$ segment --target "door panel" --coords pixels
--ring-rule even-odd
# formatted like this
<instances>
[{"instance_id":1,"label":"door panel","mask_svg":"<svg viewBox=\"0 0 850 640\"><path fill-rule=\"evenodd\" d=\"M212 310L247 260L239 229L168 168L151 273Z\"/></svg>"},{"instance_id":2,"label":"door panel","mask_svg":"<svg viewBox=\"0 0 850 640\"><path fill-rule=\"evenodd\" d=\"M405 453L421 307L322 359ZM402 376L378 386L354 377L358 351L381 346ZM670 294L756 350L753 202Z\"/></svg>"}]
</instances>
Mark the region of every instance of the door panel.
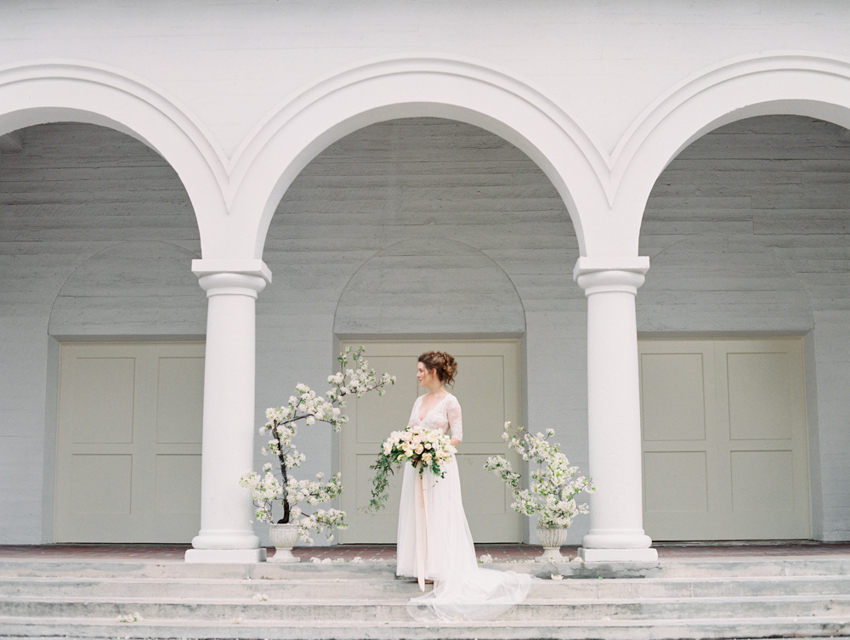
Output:
<instances>
[{"instance_id":1,"label":"door panel","mask_svg":"<svg viewBox=\"0 0 850 640\"><path fill-rule=\"evenodd\" d=\"M718 411L720 460L724 478L728 478L725 529L734 539L803 539L811 536L808 472L808 455L802 345L801 339L717 341L716 349L718 368Z\"/></svg>"},{"instance_id":2,"label":"door panel","mask_svg":"<svg viewBox=\"0 0 850 640\"><path fill-rule=\"evenodd\" d=\"M644 486L644 529L655 540L795 539L810 537L808 492L807 442L801 339L756 340L643 340L640 345Z\"/></svg>"},{"instance_id":3,"label":"door panel","mask_svg":"<svg viewBox=\"0 0 850 640\"><path fill-rule=\"evenodd\" d=\"M373 473L370 467L378 455L380 443L394 430L406 427L412 406L418 394L426 392L419 388L415 375L417 358L423 351L435 349L450 352L458 361L459 375L452 391L462 406L464 439L457 456L465 508L474 539L478 542L518 542L522 535L521 519L510 507L511 497L495 474L482 470L488 456L508 453L501 437L505 420L519 421L519 392L518 345L517 341L447 342L357 341L349 344L355 348L363 344L370 367L381 373L387 371L396 376L397 382L382 398L373 393L351 402L346 409L351 421L341 432L341 467L345 488L340 501L347 514L350 528L340 532L340 541L348 543L395 543L401 479L400 470L393 478L388 506L377 514L365 514L362 509L369 503ZM521 461L514 457L513 463L518 468Z\"/></svg>"},{"instance_id":4,"label":"door panel","mask_svg":"<svg viewBox=\"0 0 850 640\"><path fill-rule=\"evenodd\" d=\"M62 345L60 382L54 539L58 542L189 542L200 528L200 457L204 344L162 343L104 344L76 343Z\"/></svg>"}]
</instances>

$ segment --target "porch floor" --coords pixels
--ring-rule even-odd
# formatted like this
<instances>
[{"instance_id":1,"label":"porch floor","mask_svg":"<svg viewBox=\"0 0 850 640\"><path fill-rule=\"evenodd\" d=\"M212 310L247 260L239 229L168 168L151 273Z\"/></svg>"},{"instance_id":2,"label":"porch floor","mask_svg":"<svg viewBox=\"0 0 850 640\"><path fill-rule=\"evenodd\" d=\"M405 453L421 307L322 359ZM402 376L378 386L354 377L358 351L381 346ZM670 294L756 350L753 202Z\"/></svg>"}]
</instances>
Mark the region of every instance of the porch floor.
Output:
<instances>
[{"instance_id":1,"label":"porch floor","mask_svg":"<svg viewBox=\"0 0 850 640\"><path fill-rule=\"evenodd\" d=\"M842 555L850 555L850 542L803 541L694 542L682 543L658 543L652 547L658 550L659 560L684 558L703 559L758 557L788 557ZM0 559L63 560L107 560L124 561L131 560L182 561L186 550L192 547L187 544L48 544L44 545L0 545ZM309 562L312 558L345 561L358 557L367 562L390 562L395 560L395 545L375 545L353 544L329 546L297 547L292 552L304 562ZM476 555L488 554L497 562L533 560L542 553L542 547L522 544L476 544ZM577 555L577 546L565 546L560 552L570 560ZM272 547L268 552L270 557L275 553Z\"/></svg>"}]
</instances>

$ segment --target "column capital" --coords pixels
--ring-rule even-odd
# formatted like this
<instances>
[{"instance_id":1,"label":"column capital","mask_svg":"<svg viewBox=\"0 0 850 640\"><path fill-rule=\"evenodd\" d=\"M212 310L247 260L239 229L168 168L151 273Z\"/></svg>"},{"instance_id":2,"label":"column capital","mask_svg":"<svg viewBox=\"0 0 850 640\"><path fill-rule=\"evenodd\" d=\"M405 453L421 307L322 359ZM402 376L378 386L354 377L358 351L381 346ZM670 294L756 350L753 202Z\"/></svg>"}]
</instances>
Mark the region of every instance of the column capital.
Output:
<instances>
[{"instance_id":1,"label":"column capital","mask_svg":"<svg viewBox=\"0 0 850 640\"><path fill-rule=\"evenodd\" d=\"M636 295L638 289L643 283L645 279L644 275L649 270L649 258L645 256L623 257L587 257L583 256L578 259L573 271L574 279L581 288L585 290L586 295L605 292L621 292Z\"/></svg>"},{"instance_id":2,"label":"column capital","mask_svg":"<svg viewBox=\"0 0 850 640\"><path fill-rule=\"evenodd\" d=\"M272 279L272 273L262 259L196 259L192 261L192 272L200 278L209 275L221 273L230 273L263 277L267 283L271 283Z\"/></svg>"},{"instance_id":3,"label":"column capital","mask_svg":"<svg viewBox=\"0 0 850 640\"><path fill-rule=\"evenodd\" d=\"M254 298L265 288L266 284L271 282L272 276L271 271L263 261L258 259L201 259L192 261L192 270L199 278L199 284L207 293L207 297L222 295L244 295Z\"/></svg>"}]
</instances>

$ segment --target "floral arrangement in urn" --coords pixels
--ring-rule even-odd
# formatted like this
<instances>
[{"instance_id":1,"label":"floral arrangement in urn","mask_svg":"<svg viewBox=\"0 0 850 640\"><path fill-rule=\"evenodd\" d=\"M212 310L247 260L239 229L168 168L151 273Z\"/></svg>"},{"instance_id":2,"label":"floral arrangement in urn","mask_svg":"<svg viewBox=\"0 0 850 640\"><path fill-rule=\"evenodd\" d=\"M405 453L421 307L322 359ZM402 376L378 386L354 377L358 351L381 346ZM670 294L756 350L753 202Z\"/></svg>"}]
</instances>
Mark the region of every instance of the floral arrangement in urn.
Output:
<instances>
[{"instance_id":1,"label":"floral arrangement in urn","mask_svg":"<svg viewBox=\"0 0 850 640\"><path fill-rule=\"evenodd\" d=\"M512 435L512 425L507 421L502 437L509 447L521 455L522 459L536 465L530 475L529 489L520 489L521 474L514 471L510 462L503 456L490 457L485 464L485 469L495 472L513 491L514 500L511 506L518 513L528 516L539 516L538 528L568 528L577 514L588 513L588 505L575 501L579 493L595 491L591 479L581 476L575 477L579 469L572 466L558 444L549 441L554 435L554 429L547 429L546 433L531 434L520 426Z\"/></svg>"},{"instance_id":2,"label":"floral arrangement in urn","mask_svg":"<svg viewBox=\"0 0 850 640\"><path fill-rule=\"evenodd\" d=\"M305 455L297 450L293 442L297 434L299 421L310 427L317 422L329 423L337 433L349 419L341 412L346 403L343 398L352 394L358 398L373 390L383 395L387 385L395 384L395 378L386 373L380 376L370 368L363 356L363 346L354 352L350 347L337 358L341 365L341 371L328 377L327 381L332 387L322 398L306 385L299 383L296 387L297 395L291 396L287 405L266 409L267 424L260 428L260 434L271 434L271 438L262 450L263 455L274 455L277 460L277 469L271 462L263 465L263 476L250 470L240 478L240 485L250 490L257 510L255 515L258 520L274 524L299 524L299 539L312 543L311 532L321 532L328 528L328 540L334 538L330 531L333 527L345 528L345 512L337 509L315 509L306 514L300 505L314 506L328 502L338 497L343 489L339 472L325 482L323 473L316 474L315 480L298 480L290 474L306 460ZM282 517L275 522L272 512L275 502L282 506ZM357 368L346 368L350 359Z\"/></svg>"}]
</instances>

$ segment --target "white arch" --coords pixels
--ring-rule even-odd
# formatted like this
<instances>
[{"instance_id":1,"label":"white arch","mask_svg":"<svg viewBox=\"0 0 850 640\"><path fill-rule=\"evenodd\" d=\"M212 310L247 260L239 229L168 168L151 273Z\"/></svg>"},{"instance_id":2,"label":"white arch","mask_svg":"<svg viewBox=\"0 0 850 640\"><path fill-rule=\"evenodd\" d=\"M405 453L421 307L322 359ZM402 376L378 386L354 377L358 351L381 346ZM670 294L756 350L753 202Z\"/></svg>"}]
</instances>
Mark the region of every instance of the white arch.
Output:
<instances>
[{"instance_id":1,"label":"white arch","mask_svg":"<svg viewBox=\"0 0 850 640\"><path fill-rule=\"evenodd\" d=\"M781 53L742 58L709 69L675 87L659 98L629 130L616 150L611 180L615 195L612 207L629 235L627 255L636 255L641 221L650 192L664 168L689 144L709 131L738 120L761 115L798 115L815 117L850 128L850 61L801 53Z\"/></svg>"},{"instance_id":2,"label":"white arch","mask_svg":"<svg viewBox=\"0 0 850 640\"><path fill-rule=\"evenodd\" d=\"M497 134L523 150L546 173L563 198L572 217L582 254L594 251L593 214L607 209L606 194L609 173L605 155L578 125L545 96L505 74L468 62L444 59L418 58L386 60L358 67L323 80L282 107L260 125L237 154L232 176L235 187L231 210L240 226L228 230L231 240L237 237L241 248L249 241L253 258L260 258L271 217L286 189L301 170L325 147L351 132L384 119L419 116L443 117L473 124Z\"/></svg>"},{"instance_id":3,"label":"white arch","mask_svg":"<svg viewBox=\"0 0 850 640\"><path fill-rule=\"evenodd\" d=\"M53 122L82 122L109 127L130 135L156 150L175 170L184 185L194 209L200 232L202 251L214 251L218 248L211 245L217 220L228 217L224 192L228 184L228 176L221 151L214 146L199 124L174 102L140 80L104 67L63 62L45 61L0 68L0 135L28 126Z\"/></svg>"}]
</instances>

